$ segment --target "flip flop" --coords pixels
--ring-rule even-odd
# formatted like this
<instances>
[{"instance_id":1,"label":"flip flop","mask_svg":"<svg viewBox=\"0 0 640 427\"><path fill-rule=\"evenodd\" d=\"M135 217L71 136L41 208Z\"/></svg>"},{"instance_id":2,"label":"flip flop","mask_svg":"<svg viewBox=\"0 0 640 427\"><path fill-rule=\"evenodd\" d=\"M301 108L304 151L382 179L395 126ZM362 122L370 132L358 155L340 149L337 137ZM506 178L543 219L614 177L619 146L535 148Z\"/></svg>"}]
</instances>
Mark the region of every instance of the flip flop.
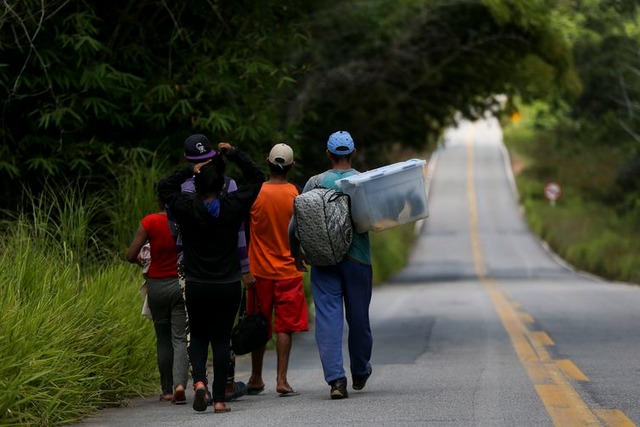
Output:
<instances>
[{"instance_id":1,"label":"flip flop","mask_svg":"<svg viewBox=\"0 0 640 427\"><path fill-rule=\"evenodd\" d=\"M215 408L215 404L214 407L214 413L226 413L231 411L231 408L225 405L223 408Z\"/></svg>"},{"instance_id":2,"label":"flip flop","mask_svg":"<svg viewBox=\"0 0 640 427\"><path fill-rule=\"evenodd\" d=\"M186 404L186 398L185 391L186 390L182 389L180 390L176 390L173 396L172 403L178 405Z\"/></svg>"},{"instance_id":3,"label":"flip flop","mask_svg":"<svg viewBox=\"0 0 640 427\"><path fill-rule=\"evenodd\" d=\"M234 401L239 398L249 393L249 389L245 383L241 381L236 381L238 382L234 382L234 390L232 394L230 395L226 395L225 397L225 401L228 402Z\"/></svg>"},{"instance_id":4,"label":"flip flop","mask_svg":"<svg viewBox=\"0 0 640 427\"><path fill-rule=\"evenodd\" d=\"M254 387L247 385L247 394L250 395L257 395L264 391L265 387L264 383L261 387Z\"/></svg>"},{"instance_id":5,"label":"flip flop","mask_svg":"<svg viewBox=\"0 0 640 427\"><path fill-rule=\"evenodd\" d=\"M288 390L283 392L279 392L279 397L290 397L299 396L300 394L300 393L292 389L293 390Z\"/></svg>"}]
</instances>

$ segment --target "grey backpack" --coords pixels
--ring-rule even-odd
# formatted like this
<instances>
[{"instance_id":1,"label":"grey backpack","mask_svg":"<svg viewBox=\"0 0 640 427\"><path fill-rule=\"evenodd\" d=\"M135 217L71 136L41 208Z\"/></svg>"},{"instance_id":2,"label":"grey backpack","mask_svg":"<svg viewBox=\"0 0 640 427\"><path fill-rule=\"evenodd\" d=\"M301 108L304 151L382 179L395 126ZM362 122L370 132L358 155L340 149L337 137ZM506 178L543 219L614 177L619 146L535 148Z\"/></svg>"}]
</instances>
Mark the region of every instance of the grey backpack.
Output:
<instances>
[{"instance_id":1,"label":"grey backpack","mask_svg":"<svg viewBox=\"0 0 640 427\"><path fill-rule=\"evenodd\" d=\"M311 265L321 266L336 265L342 260L348 251L352 242L353 230L350 205L350 199L348 195L337 190L324 188L315 188L297 196L294 200L294 214L296 222L296 233L305 254Z\"/></svg>"}]
</instances>

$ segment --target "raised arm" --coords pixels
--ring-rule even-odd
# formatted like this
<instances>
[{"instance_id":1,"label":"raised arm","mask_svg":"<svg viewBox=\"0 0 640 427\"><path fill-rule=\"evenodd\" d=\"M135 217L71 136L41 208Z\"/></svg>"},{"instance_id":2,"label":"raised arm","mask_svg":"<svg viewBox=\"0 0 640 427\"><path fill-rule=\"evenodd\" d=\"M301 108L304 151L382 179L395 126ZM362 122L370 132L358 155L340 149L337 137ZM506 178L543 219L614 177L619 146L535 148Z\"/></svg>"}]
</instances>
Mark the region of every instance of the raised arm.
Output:
<instances>
[{"instance_id":1,"label":"raised arm","mask_svg":"<svg viewBox=\"0 0 640 427\"><path fill-rule=\"evenodd\" d=\"M220 152L224 154L226 158L235 163L239 166L247 183L254 185L259 184L258 189L265 180L265 176L261 169L256 164L247 154L227 143L223 142L218 145Z\"/></svg>"},{"instance_id":2,"label":"raised arm","mask_svg":"<svg viewBox=\"0 0 640 427\"><path fill-rule=\"evenodd\" d=\"M253 203L257 197L261 187L265 180L265 175L252 159L245 153L227 143L220 143L219 148L229 161L234 162L240 169L246 182L238 187L237 191L229 194L220 201L224 209L221 210L221 215L223 215L229 220L235 219L240 221L245 218Z\"/></svg>"},{"instance_id":3,"label":"raised arm","mask_svg":"<svg viewBox=\"0 0 640 427\"><path fill-rule=\"evenodd\" d=\"M172 214L176 214L176 206L180 198L181 192L181 184L188 178L193 175L193 166L189 165L178 169L168 176L160 180L158 184L158 195L161 200L164 200L167 205L172 212Z\"/></svg>"}]
</instances>

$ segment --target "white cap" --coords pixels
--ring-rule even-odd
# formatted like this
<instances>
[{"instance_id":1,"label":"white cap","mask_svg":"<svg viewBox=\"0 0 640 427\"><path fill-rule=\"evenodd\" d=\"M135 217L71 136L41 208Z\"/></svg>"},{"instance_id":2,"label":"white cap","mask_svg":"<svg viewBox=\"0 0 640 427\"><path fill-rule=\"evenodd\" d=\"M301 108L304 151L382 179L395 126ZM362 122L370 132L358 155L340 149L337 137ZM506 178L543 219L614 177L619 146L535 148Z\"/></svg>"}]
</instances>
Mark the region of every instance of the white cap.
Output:
<instances>
[{"instance_id":1,"label":"white cap","mask_svg":"<svg viewBox=\"0 0 640 427\"><path fill-rule=\"evenodd\" d=\"M269 162L282 168L290 165L293 163L294 155L292 148L286 144L282 143L274 145L271 150L268 157Z\"/></svg>"}]
</instances>

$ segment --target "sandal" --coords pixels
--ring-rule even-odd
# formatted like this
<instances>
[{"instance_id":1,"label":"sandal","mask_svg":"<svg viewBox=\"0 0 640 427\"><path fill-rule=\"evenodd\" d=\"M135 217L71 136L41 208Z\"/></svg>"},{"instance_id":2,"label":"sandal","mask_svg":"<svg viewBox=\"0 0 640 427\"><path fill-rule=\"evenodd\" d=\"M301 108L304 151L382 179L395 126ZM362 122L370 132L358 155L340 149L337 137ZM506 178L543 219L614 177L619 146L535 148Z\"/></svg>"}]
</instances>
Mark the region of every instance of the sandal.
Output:
<instances>
[{"instance_id":1,"label":"sandal","mask_svg":"<svg viewBox=\"0 0 640 427\"><path fill-rule=\"evenodd\" d=\"M183 386L180 390L176 387L174 394L173 393L172 403L178 405L186 404L186 396L184 387Z\"/></svg>"},{"instance_id":2,"label":"sandal","mask_svg":"<svg viewBox=\"0 0 640 427\"><path fill-rule=\"evenodd\" d=\"M245 383L241 381L236 381L238 382L234 382L234 389L232 394L226 394L225 397L225 402L230 402L235 400L247 394L249 389Z\"/></svg>"},{"instance_id":3,"label":"sandal","mask_svg":"<svg viewBox=\"0 0 640 427\"><path fill-rule=\"evenodd\" d=\"M265 387L264 383L261 387L255 387L248 385L247 386L247 394L250 395L257 395L264 391Z\"/></svg>"},{"instance_id":4,"label":"sandal","mask_svg":"<svg viewBox=\"0 0 640 427\"><path fill-rule=\"evenodd\" d=\"M207 387L204 382L200 381L194 385L195 393L195 397L193 403L193 409L199 412L205 411L207 407Z\"/></svg>"},{"instance_id":5,"label":"sandal","mask_svg":"<svg viewBox=\"0 0 640 427\"><path fill-rule=\"evenodd\" d=\"M231 411L231 408L227 406L224 402L215 402L214 405L214 413L226 413Z\"/></svg>"},{"instance_id":6,"label":"sandal","mask_svg":"<svg viewBox=\"0 0 640 427\"><path fill-rule=\"evenodd\" d=\"M292 389L288 390L283 390L281 391L277 390L278 394L279 392L279 397L290 397L299 396L300 394L300 393Z\"/></svg>"}]
</instances>

